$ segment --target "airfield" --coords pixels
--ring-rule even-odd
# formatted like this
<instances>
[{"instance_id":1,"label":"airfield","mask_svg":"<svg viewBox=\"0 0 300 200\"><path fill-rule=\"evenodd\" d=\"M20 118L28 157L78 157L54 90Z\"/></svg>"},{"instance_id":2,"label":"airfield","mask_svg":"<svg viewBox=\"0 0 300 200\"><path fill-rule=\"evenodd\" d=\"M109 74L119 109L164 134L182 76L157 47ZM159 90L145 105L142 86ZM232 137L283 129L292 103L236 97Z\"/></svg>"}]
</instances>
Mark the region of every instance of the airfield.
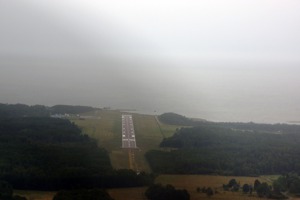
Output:
<instances>
[{"instance_id":1,"label":"airfield","mask_svg":"<svg viewBox=\"0 0 300 200\"><path fill-rule=\"evenodd\" d=\"M159 145L164 137L172 136L176 129L182 126L170 125L164 124L159 121L156 116L133 113L127 113L117 110L102 110L97 112L87 113L81 117L71 118L69 119L81 128L84 133L97 140L98 144L106 149L109 153L112 165L116 169L131 169L137 172L143 171L152 172L144 156L146 152L152 149L160 149ZM250 199L255 200L264 198L259 198L255 195L251 196L246 195L241 192L235 193L222 190L222 184L228 183L230 179L235 178L240 184L249 183L253 183L256 178L263 182L271 183L276 177L269 176L253 177L238 177L222 176L200 175L159 175L155 181L156 183L167 184L171 184L179 189L187 189L190 195L192 200L218 199L219 200L246 200ZM144 194L146 187L139 187L137 188L123 188L109 189L108 191L112 198L116 200L147 200ZM50 200L54 196L55 192L27 191L16 191L15 193L24 196L32 200ZM210 198L205 193L198 193L196 190L197 187L210 187L219 192Z\"/></svg>"}]
</instances>

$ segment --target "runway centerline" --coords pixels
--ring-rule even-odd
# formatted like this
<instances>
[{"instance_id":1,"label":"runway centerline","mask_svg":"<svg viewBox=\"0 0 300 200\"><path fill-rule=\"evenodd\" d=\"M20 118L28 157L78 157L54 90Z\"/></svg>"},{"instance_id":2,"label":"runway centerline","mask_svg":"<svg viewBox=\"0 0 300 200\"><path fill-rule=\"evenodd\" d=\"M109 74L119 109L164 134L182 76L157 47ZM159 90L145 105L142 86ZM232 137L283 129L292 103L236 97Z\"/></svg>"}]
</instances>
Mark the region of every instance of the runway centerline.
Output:
<instances>
[{"instance_id":1,"label":"runway centerline","mask_svg":"<svg viewBox=\"0 0 300 200\"><path fill-rule=\"evenodd\" d=\"M135 133L134 128L132 115L128 115L126 114L122 115L122 148L136 148L136 144Z\"/></svg>"}]
</instances>

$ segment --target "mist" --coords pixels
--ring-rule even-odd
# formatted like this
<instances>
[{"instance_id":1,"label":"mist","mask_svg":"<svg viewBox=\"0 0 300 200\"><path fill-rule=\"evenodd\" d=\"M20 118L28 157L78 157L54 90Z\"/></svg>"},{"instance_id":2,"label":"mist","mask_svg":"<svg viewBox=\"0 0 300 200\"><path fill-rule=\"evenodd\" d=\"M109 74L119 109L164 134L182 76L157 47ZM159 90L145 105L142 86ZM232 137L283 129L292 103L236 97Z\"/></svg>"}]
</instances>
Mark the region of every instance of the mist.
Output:
<instances>
[{"instance_id":1,"label":"mist","mask_svg":"<svg viewBox=\"0 0 300 200\"><path fill-rule=\"evenodd\" d=\"M107 1L39 1L31 0L24 2L13 0L0 2L0 27L0 103L9 103L41 104L49 106L58 104L85 105L99 107L110 107L116 109L129 109L148 114L160 114L164 112L175 112L191 117L196 117L216 121L266 122L270 123L296 121L300 121L300 95L297 91L300 84L299 76L300 52L300 17L298 1L285 1L284 6L281 1L255 1L244 3L236 1L195 2L167 1L163 2Z\"/></svg>"}]
</instances>

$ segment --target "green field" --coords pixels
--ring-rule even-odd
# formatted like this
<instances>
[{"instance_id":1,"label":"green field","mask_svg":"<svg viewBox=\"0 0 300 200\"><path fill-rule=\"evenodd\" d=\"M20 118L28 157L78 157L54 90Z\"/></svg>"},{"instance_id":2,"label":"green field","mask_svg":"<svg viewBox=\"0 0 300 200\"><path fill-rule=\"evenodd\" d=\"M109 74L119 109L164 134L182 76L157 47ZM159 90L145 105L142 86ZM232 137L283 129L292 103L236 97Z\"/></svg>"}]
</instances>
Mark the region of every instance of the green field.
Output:
<instances>
[{"instance_id":1,"label":"green field","mask_svg":"<svg viewBox=\"0 0 300 200\"><path fill-rule=\"evenodd\" d=\"M82 129L84 133L97 140L99 145L103 147L109 151L111 162L114 168L118 169L123 168L129 168L128 151L121 148L121 118L122 112L115 110L104 110L91 113L86 113L85 116L89 116L88 118L72 119L72 121ZM144 155L148 150L153 149L159 149L159 144L162 140L164 136L167 137L172 135L175 131L178 126L162 124L157 121L155 116L149 115L136 114L132 114L135 129L137 148L134 152L135 154L135 161L136 169L140 171L144 171L149 172L150 170L149 166L147 162L144 157Z\"/></svg>"}]
</instances>

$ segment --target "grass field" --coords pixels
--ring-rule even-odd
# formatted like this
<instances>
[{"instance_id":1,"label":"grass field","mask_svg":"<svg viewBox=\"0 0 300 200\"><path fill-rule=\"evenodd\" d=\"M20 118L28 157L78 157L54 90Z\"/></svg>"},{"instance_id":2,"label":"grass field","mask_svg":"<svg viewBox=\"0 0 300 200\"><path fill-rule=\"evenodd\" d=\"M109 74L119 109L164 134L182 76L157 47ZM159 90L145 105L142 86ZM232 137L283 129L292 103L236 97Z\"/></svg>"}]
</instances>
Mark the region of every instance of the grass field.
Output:
<instances>
[{"instance_id":1,"label":"grass field","mask_svg":"<svg viewBox=\"0 0 300 200\"><path fill-rule=\"evenodd\" d=\"M223 191L222 185L228 183L230 179L234 178L242 185L246 183L254 185L253 184L256 179L260 180L262 182L266 182L266 177L244 177L222 176L198 175L161 175L156 179L156 183L160 183L164 185L171 184L178 189L184 189L188 190L192 200L204 200L208 199L225 200L256 200L260 199L262 200L265 198L258 198L254 192L252 196L246 195L241 192L235 192ZM116 189L109 189L110 195L116 200L146 200L144 193L146 189L145 187L141 188ZM216 194L211 197L207 197L207 195L196 191L197 187L210 187L214 190L219 192ZM270 182L267 183L271 184Z\"/></svg>"},{"instance_id":2,"label":"grass field","mask_svg":"<svg viewBox=\"0 0 300 200\"><path fill-rule=\"evenodd\" d=\"M270 180L270 177L266 176L258 177L244 177L222 176L198 175L161 175L156 179L156 183L160 183L164 185L171 184L178 189L184 189L188 190L192 200L204 200L208 199L225 200L249 200L264 199L256 197L255 193L251 196L246 195L241 192L233 192L223 191L222 184L228 183L230 179L234 178L242 185L246 183L253 184L256 179L260 180L262 182L266 182L266 180ZM127 188L109 189L108 191L112 198L116 200L146 200L145 194L146 187L140 187L138 188ZM16 191L15 194L26 196L28 200L51 200L56 192L47 192L25 191ZM196 188L198 187L210 187L218 191L218 194L213 195L212 197L208 197L202 193L197 193Z\"/></svg>"},{"instance_id":3,"label":"grass field","mask_svg":"<svg viewBox=\"0 0 300 200\"><path fill-rule=\"evenodd\" d=\"M257 198L255 194L250 197L246 195L241 192L235 192L223 191L222 186L228 183L232 178L236 179L238 183L242 186L244 184L252 184L252 186L257 178L261 182L266 182L265 178L259 177L245 177L223 176L199 175L160 175L156 180L157 183L166 184L171 184L179 189L187 189L190 194L192 200L209 199L229 199L233 200L244 199L263 199L261 198ZM196 192L197 187L203 188L204 187L211 187L215 191L219 192L213 196L209 198L206 194ZM267 183L271 184L270 182Z\"/></svg>"},{"instance_id":4,"label":"grass field","mask_svg":"<svg viewBox=\"0 0 300 200\"><path fill-rule=\"evenodd\" d=\"M107 110L102 110L95 113L86 113L87 116L92 116L92 118L78 119L72 119L73 122L81 128L83 132L87 134L91 137L97 140L98 144L106 149L109 153L113 167L117 169L122 168L128 168L128 160L126 152L121 149L121 114L119 111Z\"/></svg>"},{"instance_id":5,"label":"grass field","mask_svg":"<svg viewBox=\"0 0 300 200\"><path fill-rule=\"evenodd\" d=\"M128 151L121 148L121 118L122 112L115 110L102 110L95 113L87 113L86 116L92 116L91 118L75 119L71 120L82 129L84 133L86 133L91 137L97 140L100 146L101 146L108 150L113 167L117 169L124 168L129 168ZM135 165L137 170L149 172L150 170L149 166L147 162L144 157L144 155L148 150L153 149L157 149L159 144L162 140L164 135L167 137L172 135L175 131L178 126L174 126L170 125L162 124L157 121L155 116L138 114L133 114L133 119L134 125L137 144L138 149L134 150L135 158Z\"/></svg>"}]
</instances>

